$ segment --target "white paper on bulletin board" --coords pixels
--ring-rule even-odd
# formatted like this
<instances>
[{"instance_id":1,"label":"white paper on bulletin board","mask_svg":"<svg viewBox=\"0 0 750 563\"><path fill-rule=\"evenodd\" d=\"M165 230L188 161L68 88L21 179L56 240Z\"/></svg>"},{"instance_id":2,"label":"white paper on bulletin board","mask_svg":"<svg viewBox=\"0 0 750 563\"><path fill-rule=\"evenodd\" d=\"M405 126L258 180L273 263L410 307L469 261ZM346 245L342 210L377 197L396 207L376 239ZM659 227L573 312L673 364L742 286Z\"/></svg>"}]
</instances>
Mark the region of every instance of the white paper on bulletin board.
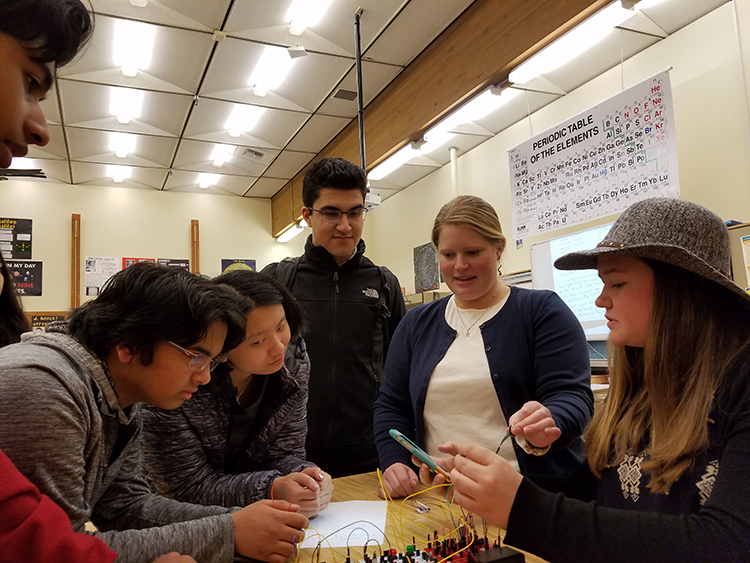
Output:
<instances>
[{"instance_id":1,"label":"white paper on bulletin board","mask_svg":"<svg viewBox=\"0 0 750 563\"><path fill-rule=\"evenodd\" d=\"M112 257L97 257L87 256L85 259L85 274L84 278L85 294L86 297L97 297L101 291L102 287L108 279L120 270L120 262L118 258Z\"/></svg>"},{"instance_id":2,"label":"white paper on bulletin board","mask_svg":"<svg viewBox=\"0 0 750 563\"><path fill-rule=\"evenodd\" d=\"M636 201L651 197L677 197L679 193L676 141L670 80L665 71L538 135L508 151L513 208L513 233L516 240L620 212Z\"/></svg>"},{"instance_id":3,"label":"white paper on bulletin board","mask_svg":"<svg viewBox=\"0 0 750 563\"><path fill-rule=\"evenodd\" d=\"M750 286L750 235L746 235L741 237L742 251L744 259L744 263L746 270L747 278Z\"/></svg>"}]
</instances>

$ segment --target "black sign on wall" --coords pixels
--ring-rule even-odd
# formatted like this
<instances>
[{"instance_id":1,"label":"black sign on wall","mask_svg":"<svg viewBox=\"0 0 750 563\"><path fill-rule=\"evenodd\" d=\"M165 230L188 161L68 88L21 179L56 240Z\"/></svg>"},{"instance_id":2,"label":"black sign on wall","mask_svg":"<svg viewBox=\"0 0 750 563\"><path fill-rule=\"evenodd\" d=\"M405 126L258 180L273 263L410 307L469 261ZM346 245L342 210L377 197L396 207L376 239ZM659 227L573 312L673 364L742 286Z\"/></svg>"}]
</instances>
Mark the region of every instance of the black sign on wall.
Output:
<instances>
[{"instance_id":1,"label":"black sign on wall","mask_svg":"<svg viewBox=\"0 0 750 563\"><path fill-rule=\"evenodd\" d=\"M32 219L0 218L0 251L6 260L13 259L32 259Z\"/></svg>"},{"instance_id":2,"label":"black sign on wall","mask_svg":"<svg viewBox=\"0 0 750 563\"><path fill-rule=\"evenodd\" d=\"M7 261L6 264L11 276L11 280L19 295L28 296L42 296L42 261Z\"/></svg>"}]
</instances>

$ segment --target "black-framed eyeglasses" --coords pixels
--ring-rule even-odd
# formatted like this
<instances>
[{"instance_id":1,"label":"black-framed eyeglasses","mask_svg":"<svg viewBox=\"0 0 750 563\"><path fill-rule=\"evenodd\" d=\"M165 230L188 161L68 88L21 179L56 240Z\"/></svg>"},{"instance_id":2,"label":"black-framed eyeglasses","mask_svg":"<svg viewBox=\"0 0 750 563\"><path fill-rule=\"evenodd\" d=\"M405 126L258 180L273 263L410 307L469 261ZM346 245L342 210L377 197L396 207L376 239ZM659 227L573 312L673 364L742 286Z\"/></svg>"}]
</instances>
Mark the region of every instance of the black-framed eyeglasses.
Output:
<instances>
[{"instance_id":1,"label":"black-framed eyeglasses","mask_svg":"<svg viewBox=\"0 0 750 563\"><path fill-rule=\"evenodd\" d=\"M199 372L205 370L207 366L212 370L227 359L225 354L220 354L213 358L204 354L195 353L188 350L171 341L165 341L176 350L186 355L189 359L188 366L193 370Z\"/></svg>"},{"instance_id":2,"label":"black-framed eyeglasses","mask_svg":"<svg viewBox=\"0 0 750 563\"><path fill-rule=\"evenodd\" d=\"M347 215L349 222L357 224L362 223L364 220L368 211L365 207L360 207L347 211L341 211L335 208L328 208L321 210L308 207L311 212L317 212L321 215L321 220L326 223L338 223L341 219L342 215Z\"/></svg>"}]
</instances>

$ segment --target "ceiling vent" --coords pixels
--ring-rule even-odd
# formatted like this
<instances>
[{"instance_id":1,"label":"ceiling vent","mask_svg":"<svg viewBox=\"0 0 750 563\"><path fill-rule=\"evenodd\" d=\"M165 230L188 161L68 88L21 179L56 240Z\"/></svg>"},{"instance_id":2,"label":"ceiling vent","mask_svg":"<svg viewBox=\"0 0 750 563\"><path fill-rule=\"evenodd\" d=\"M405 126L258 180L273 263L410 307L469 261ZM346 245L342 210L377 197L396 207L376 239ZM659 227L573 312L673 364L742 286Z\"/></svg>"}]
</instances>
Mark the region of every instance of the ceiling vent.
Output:
<instances>
[{"instance_id":1,"label":"ceiling vent","mask_svg":"<svg viewBox=\"0 0 750 563\"><path fill-rule=\"evenodd\" d=\"M244 158L260 162L263 162L266 157L266 154L256 150L249 148L245 148L241 155Z\"/></svg>"},{"instance_id":2,"label":"ceiling vent","mask_svg":"<svg viewBox=\"0 0 750 563\"><path fill-rule=\"evenodd\" d=\"M341 88L334 93L332 97L338 99L349 101L354 101L357 97L357 93L353 91Z\"/></svg>"},{"instance_id":3,"label":"ceiling vent","mask_svg":"<svg viewBox=\"0 0 750 563\"><path fill-rule=\"evenodd\" d=\"M47 178L45 174L42 169L4 169L0 171L0 179L17 178L40 178L45 179Z\"/></svg>"}]
</instances>

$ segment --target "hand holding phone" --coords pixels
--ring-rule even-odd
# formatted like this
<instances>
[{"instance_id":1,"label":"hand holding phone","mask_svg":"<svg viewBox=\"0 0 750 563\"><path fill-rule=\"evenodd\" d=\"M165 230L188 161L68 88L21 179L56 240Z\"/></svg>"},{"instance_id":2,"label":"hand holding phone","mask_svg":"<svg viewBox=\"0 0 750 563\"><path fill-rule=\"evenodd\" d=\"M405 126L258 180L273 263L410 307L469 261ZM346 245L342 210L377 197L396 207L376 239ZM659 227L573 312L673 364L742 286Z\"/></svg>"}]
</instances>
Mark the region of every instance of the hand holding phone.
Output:
<instances>
[{"instance_id":1,"label":"hand holding phone","mask_svg":"<svg viewBox=\"0 0 750 563\"><path fill-rule=\"evenodd\" d=\"M415 456L429 467L431 471L439 473L445 477L447 481L450 481L450 474L442 467L436 463L431 457L408 438L399 431L395 429L391 429L389 432L390 436L398 442Z\"/></svg>"}]
</instances>

